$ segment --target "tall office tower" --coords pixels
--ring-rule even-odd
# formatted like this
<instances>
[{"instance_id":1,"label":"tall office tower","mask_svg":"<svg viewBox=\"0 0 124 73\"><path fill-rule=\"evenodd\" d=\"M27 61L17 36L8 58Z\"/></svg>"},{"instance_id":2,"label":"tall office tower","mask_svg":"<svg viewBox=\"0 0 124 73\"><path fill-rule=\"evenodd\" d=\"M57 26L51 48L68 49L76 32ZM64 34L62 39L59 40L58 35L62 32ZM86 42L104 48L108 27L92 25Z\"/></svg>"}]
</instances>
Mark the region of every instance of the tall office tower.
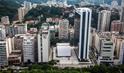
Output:
<instances>
[{"instance_id":1,"label":"tall office tower","mask_svg":"<svg viewBox=\"0 0 124 73\"><path fill-rule=\"evenodd\" d=\"M121 5L121 12L120 21L123 22L124 22L124 0L122 0Z\"/></svg>"},{"instance_id":2,"label":"tall office tower","mask_svg":"<svg viewBox=\"0 0 124 73\"><path fill-rule=\"evenodd\" d=\"M22 22L26 13L25 10L25 8L24 7L20 7L18 10L18 18L20 22Z\"/></svg>"},{"instance_id":3,"label":"tall office tower","mask_svg":"<svg viewBox=\"0 0 124 73\"><path fill-rule=\"evenodd\" d=\"M121 4L122 2L121 7L121 13L120 16L121 14L120 19L122 25L121 26L121 31L119 32L124 33L124 0L122 0Z\"/></svg>"},{"instance_id":4,"label":"tall office tower","mask_svg":"<svg viewBox=\"0 0 124 73\"><path fill-rule=\"evenodd\" d=\"M66 19L62 19L64 20L60 20L59 23L59 39L68 39L69 33L68 34L69 30L69 21Z\"/></svg>"},{"instance_id":5,"label":"tall office tower","mask_svg":"<svg viewBox=\"0 0 124 73\"><path fill-rule=\"evenodd\" d=\"M5 26L4 25L0 25L0 40L4 40L6 37Z\"/></svg>"},{"instance_id":6,"label":"tall office tower","mask_svg":"<svg viewBox=\"0 0 124 73\"><path fill-rule=\"evenodd\" d=\"M30 34L27 34L21 37L23 37L23 61L24 63L30 61L31 62L35 62L35 36Z\"/></svg>"},{"instance_id":7,"label":"tall office tower","mask_svg":"<svg viewBox=\"0 0 124 73\"><path fill-rule=\"evenodd\" d=\"M105 10L103 10L99 12L98 21L97 30L100 32L109 31L110 29L110 23L111 11Z\"/></svg>"},{"instance_id":8,"label":"tall office tower","mask_svg":"<svg viewBox=\"0 0 124 73\"><path fill-rule=\"evenodd\" d=\"M6 47L6 41L0 41L0 66L3 66L8 64L7 59L7 53L6 50L7 52Z\"/></svg>"},{"instance_id":9,"label":"tall office tower","mask_svg":"<svg viewBox=\"0 0 124 73\"><path fill-rule=\"evenodd\" d=\"M43 39L41 37L42 35L40 31L37 35L37 40L38 52L37 50L38 56L38 63L42 62L42 57L43 59L42 54L42 44L41 40Z\"/></svg>"},{"instance_id":10,"label":"tall office tower","mask_svg":"<svg viewBox=\"0 0 124 73\"><path fill-rule=\"evenodd\" d=\"M80 30L79 34L80 32L79 37L79 48L78 57L80 61L87 61L89 58L89 46L90 40L89 42L90 38L90 34L91 20L91 16L92 12L91 9L87 8L77 8L76 11L80 16L80 21L79 26L80 24L80 29L78 30Z\"/></svg>"},{"instance_id":11,"label":"tall office tower","mask_svg":"<svg viewBox=\"0 0 124 73\"><path fill-rule=\"evenodd\" d=\"M50 31L48 30L42 30L42 48L43 52L42 50L43 54L43 62L48 62L49 61L49 57L50 45Z\"/></svg>"},{"instance_id":12,"label":"tall office tower","mask_svg":"<svg viewBox=\"0 0 124 73\"><path fill-rule=\"evenodd\" d=\"M121 0L121 14L120 18L121 22L124 22L124 0Z\"/></svg>"},{"instance_id":13,"label":"tall office tower","mask_svg":"<svg viewBox=\"0 0 124 73\"><path fill-rule=\"evenodd\" d=\"M44 29L40 31L38 35L38 62L48 62L49 60L50 44L50 31L46 29Z\"/></svg>"},{"instance_id":14,"label":"tall office tower","mask_svg":"<svg viewBox=\"0 0 124 73\"><path fill-rule=\"evenodd\" d=\"M124 40L122 40L121 44L120 48L121 46L120 51L120 57L119 55L120 64L124 64Z\"/></svg>"},{"instance_id":15,"label":"tall office tower","mask_svg":"<svg viewBox=\"0 0 124 73\"><path fill-rule=\"evenodd\" d=\"M11 54L14 47L14 39L9 37L6 38L6 43L7 55L8 56Z\"/></svg>"},{"instance_id":16,"label":"tall office tower","mask_svg":"<svg viewBox=\"0 0 124 73\"><path fill-rule=\"evenodd\" d=\"M2 25L3 24L7 25L10 24L9 17L7 16L5 16L1 18Z\"/></svg>"},{"instance_id":17,"label":"tall office tower","mask_svg":"<svg viewBox=\"0 0 124 73\"><path fill-rule=\"evenodd\" d=\"M113 40L115 44L114 53L114 57L115 59L119 59L120 55L121 51L122 52L124 45L124 37L120 35L113 35ZM122 48L122 46L123 46L123 47Z\"/></svg>"}]
</instances>

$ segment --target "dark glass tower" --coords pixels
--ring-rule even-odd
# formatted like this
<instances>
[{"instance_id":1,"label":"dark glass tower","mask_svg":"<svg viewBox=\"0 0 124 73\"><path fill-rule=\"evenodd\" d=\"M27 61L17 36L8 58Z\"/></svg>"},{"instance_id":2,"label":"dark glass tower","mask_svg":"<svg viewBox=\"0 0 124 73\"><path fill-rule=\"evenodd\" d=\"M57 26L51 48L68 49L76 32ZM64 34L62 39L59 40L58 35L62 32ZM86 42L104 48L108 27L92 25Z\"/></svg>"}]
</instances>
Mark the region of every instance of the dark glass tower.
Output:
<instances>
[{"instance_id":1,"label":"dark glass tower","mask_svg":"<svg viewBox=\"0 0 124 73\"><path fill-rule=\"evenodd\" d=\"M80 24L79 35L79 44L78 57L80 61L87 61L89 58L89 50L90 36L90 32L91 20L91 16L92 12L91 9L87 8L79 8L75 11L80 15L80 21L79 26Z\"/></svg>"}]
</instances>

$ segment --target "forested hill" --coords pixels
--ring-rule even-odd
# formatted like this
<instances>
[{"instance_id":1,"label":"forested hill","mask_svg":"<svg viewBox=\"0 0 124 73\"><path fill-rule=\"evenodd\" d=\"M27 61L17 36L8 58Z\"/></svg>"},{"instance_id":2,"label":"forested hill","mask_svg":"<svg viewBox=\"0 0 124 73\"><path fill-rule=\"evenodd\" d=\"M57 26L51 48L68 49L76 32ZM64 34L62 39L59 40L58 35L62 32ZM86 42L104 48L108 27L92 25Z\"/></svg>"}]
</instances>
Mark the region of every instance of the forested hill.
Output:
<instances>
[{"instance_id":1,"label":"forested hill","mask_svg":"<svg viewBox=\"0 0 124 73\"><path fill-rule=\"evenodd\" d=\"M17 1L9 0L0 0L0 18L3 16L9 16L11 21L16 14L17 14L17 10L20 6L21 5L15 2Z\"/></svg>"}]
</instances>

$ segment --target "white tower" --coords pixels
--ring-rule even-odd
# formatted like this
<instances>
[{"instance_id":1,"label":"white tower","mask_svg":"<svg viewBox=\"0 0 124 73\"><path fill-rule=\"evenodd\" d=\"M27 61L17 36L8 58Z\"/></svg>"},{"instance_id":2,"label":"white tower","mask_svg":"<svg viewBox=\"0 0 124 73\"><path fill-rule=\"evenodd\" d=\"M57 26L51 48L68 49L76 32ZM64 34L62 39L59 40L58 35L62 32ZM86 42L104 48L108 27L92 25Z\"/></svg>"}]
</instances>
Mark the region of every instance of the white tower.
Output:
<instances>
[{"instance_id":1,"label":"white tower","mask_svg":"<svg viewBox=\"0 0 124 73\"><path fill-rule=\"evenodd\" d=\"M49 53L50 49L49 51L50 47L50 31L46 29L44 29L40 30L40 31L37 37L38 37L38 60L39 64L41 62L48 62L49 60Z\"/></svg>"},{"instance_id":2,"label":"white tower","mask_svg":"<svg viewBox=\"0 0 124 73\"><path fill-rule=\"evenodd\" d=\"M78 57L80 61L87 61L89 58L89 49L90 37L90 33L91 19L92 10L88 8L79 8L76 10L77 12L80 16L80 30L79 43L79 50Z\"/></svg>"},{"instance_id":3,"label":"white tower","mask_svg":"<svg viewBox=\"0 0 124 73\"><path fill-rule=\"evenodd\" d=\"M62 19L64 20L60 20L59 23L59 39L68 39L68 36L69 32L68 34L69 26L69 21L66 19Z\"/></svg>"},{"instance_id":4,"label":"white tower","mask_svg":"<svg viewBox=\"0 0 124 73\"><path fill-rule=\"evenodd\" d=\"M102 10L100 13L99 11L98 22L97 30L102 32L106 31L110 31L109 30L110 21L111 11L106 10Z\"/></svg>"},{"instance_id":5,"label":"white tower","mask_svg":"<svg viewBox=\"0 0 124 73\"><path fill-rule=\"evenodd\" d=\"M120 21L123 22L124 22L124 0L122 0L121 5L121 14Z\"/></svg>"},{"instance_id":6,"label":"white tower","mask_svg":"<svg viewBox=\"0 0 124 73\"><path fill-rule=\"evenodd\" d=\"M43 59L43 62L48 62L49 60L49 55L50 43L50 35L49 30L42 30L42 53L43 57L42 55Z\"/></svg>"},{"instance_id":7,"label":"white tower","mask_svg":"<svg viewBox=\"0 0 124 73\"><path fill-rule=\"evenodd\" d=\"M30 34L25 34L23 37L22 35L23 39L23 59L24 63L30 61L34 63L35 61L35 51L34 53L35 49L35 36Z\"/></svg>"}]
</instances>

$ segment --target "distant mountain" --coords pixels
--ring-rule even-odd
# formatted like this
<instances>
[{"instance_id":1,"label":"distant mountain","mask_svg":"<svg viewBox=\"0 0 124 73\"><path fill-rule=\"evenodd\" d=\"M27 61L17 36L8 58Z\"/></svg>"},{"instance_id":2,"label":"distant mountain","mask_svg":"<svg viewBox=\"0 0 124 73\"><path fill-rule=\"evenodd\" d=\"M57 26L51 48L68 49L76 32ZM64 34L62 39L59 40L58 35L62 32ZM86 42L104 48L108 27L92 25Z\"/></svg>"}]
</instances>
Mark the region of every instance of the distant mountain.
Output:
<instances>
[{"instance_id":1,"label":"distant mountain","mask_svg":"<svg viewBox=\"0 0 124 73\"><path fill-rule=\"evenodd\" d=\"M15 16L17 12L17 8L20 7L20 4L19 4L12 0L0 0L0 18L3 16L9 16L10 18L10 20L12 20L14 16Z\"/></svg>"},{"instance_id":2,"label":"distant mountain","mask_svg":"<svg viewBox=\"0 0 124 73\"><path fill-rule=\"evenodd\" d=\"M12 0L14 1L18 1L16 2L23 3L25 1L29 1L33 3L41 3L49 1L47 0ZM67 0L68 2L68 4L73 4L80 3L81 0ZM103 0L85 0L83 1L95 2L95 4L98 4L103 3ZM105 3L110 4L111 4L112 0L104 0ZM121 3L121 0L117 0L120 6ZM58 1L64 1L62 0L55 0Z\"/></svg>"},{"instance_id":3,"label":"distant mountain","mask_svg":"<svg viewBox=\"0 0 124 73\"><path fill-rule=\"evenodd\" d=\"M23 3L24 1L28 1L34 3L40 3L47 2L47 0L12 0L15 1L18 3Z\"/></svg>"}]
</instances>

